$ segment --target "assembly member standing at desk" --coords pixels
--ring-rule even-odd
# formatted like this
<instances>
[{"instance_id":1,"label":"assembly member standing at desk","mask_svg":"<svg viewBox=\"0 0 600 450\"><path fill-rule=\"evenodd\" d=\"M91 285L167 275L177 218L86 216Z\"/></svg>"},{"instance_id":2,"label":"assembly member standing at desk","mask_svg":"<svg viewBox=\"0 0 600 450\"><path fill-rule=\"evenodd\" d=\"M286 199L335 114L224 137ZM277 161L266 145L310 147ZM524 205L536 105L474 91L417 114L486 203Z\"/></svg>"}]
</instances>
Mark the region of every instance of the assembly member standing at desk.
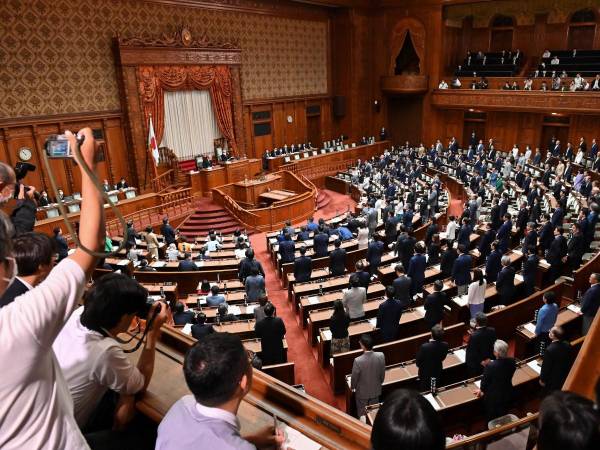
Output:
<instances>
[{"instance_id":1,"label":"assembly member standing at desk","mask_svg":"<svg viewBox=\"0 0 600 450\"><path fill-rule=\"evenodd\" d=\"M363 334L360 338L360 346L364 353L354 360L351 378L351 388L355 393L357 417L364 416L366 406L378 403L381 392L381 388L385 375L385 357L383 353L379 352L373 352L373 341L371 336L367 334Z\"/></svg>"},{"instance_id":2,"label":"assembly member standing at desk","mask_svg":"<svg viewBox=\"0 0 600 450\"><path fill-rule=\"evenodd\" d=\"M501 340L496 340L494 344L494 354L497 359L489 362L485 367L481 383L481 387L477 394L479 397L483 396L486 419L488 422L494 419L502 416L508 413L513 396L514 389L512 383L512 379L516 369L516 362L514 358L508 357L508 344Z\"/></svg>"},{"instance_id":3,"label":"assembly member standing at desk","mask_svg":"<svg viewBox=\"0 0 600 450\"><path fill-rule=\"evenodd\" d=\"M448 354L449 344L443 341L444 330L438 323L431 329L431 340L420 347L416 357L416 364L419 369L419 373L420 387L422 391L427 391L431 389L431 379L436 378L436 387L441 385L440 381L443 369L443 362Z\"/></svg>"},{"instance_id":4,"label":"assembly member standing at desk","mask_svg":"<svg viewBox=\"0 0 600 450\"><path fill-rule=\"evenodd\" d=\"M312 270L312 259L308 256L306 256L306 248L303 244L300 248L300 256L295 260L294 265L294 278L296 282L304 282L309 281L311 276Z\"/></svg>"},{"instance_id":5,"label":"assembly member standing at desk","mask_svg":"<svg viewBox=\"0 0 600 450\"><path fill-rule=\"evenodd\" d=\"M286 359L284 353L283 339L286 333L285 325L281 318L274 317L275 309L272 303L269 302L264 306L265 318L255 324L255 331L256 335L261 341L261 358L264 365L271 365L284 363Z\"/></svg>"}]
</instances>

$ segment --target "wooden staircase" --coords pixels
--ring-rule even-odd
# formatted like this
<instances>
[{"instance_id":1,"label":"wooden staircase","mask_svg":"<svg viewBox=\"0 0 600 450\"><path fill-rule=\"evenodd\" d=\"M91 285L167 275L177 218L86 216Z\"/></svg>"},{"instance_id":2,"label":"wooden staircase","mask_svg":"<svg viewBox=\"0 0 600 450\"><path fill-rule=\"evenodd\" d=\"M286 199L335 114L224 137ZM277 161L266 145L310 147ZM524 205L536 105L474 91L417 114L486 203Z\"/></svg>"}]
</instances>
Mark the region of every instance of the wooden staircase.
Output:
<instances>
[{"instance_id":1,"label":"wooden staircase","mask_svg":"<svg viewBox=\"0 0 600 450\"><path fill-rule=\"evenodd\" d=\"M181 235L185 236L188 240L192 240L198 237L203 237L207 235L209 230L213 229L224 234L231 234L237 229L243 229L244 227L239 221L226 210L209 199L203 198L196 203L196 211L183 222L178 228ZM248 234L252 234L249 229Z\"/></svg>"}]
</instances>

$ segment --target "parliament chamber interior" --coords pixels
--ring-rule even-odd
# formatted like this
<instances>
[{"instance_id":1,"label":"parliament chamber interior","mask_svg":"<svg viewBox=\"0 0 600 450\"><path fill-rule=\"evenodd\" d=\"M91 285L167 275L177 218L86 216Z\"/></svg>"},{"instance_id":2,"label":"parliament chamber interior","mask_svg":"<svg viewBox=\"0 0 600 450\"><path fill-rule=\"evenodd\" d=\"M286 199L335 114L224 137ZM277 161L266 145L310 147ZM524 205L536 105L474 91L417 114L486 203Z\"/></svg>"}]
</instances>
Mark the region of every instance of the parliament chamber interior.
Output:
<instances>
[{"instance_id":1,"label":"parliament chamber interior","mask_svg":"<svg viewBox=\"0 0 600 450\"><path fill-rule=\"evenodd\" d=\"M9 0L0 4L0 232L0 449L220 449L592 450L600 443L600 318L600 152L600 2L593 0L106 0Z\"/></svg>"}]
</instances>

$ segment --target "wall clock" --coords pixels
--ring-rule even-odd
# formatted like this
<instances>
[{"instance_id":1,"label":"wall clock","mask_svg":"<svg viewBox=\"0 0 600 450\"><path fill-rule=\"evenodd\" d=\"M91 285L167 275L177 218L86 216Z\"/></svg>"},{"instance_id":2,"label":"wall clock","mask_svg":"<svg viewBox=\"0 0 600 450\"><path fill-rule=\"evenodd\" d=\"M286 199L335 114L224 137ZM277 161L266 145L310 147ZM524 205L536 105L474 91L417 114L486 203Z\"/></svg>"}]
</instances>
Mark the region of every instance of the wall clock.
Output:
<instances>
[{"instance_id":1,"label":"wall clock","mask_svg":"<svg viewBox=\"0 0 600 450\"><path fill-rule=\"evenodd\" d=\"M287 118L287 122L291 124L292 122L293 124L293 117L290 115L288 115Z\"/></svg>"},{"instance_id":2,"label":"wall clock","mask_svg":"<svg viewBox=\"0 0 600 450\"><path fill-rule=\"evenodd\" d=\"M21 160L24 161L29 161L32 157L32 151L30 148L26 147L21 147L18 151L18 155Z\"/></svg>"}]
</instances>

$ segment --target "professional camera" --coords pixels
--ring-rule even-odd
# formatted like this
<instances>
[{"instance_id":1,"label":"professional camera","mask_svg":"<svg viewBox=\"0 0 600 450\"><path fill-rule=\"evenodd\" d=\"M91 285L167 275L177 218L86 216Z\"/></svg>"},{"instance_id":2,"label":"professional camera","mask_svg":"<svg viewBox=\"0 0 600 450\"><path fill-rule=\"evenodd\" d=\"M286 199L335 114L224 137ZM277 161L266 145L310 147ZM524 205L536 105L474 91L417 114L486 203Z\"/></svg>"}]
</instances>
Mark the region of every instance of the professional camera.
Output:
<instances>
[{"instance_id":1,"label":"professional camera","mask_svg":"<svg viewBox=\"0 0 600 450\"><path fill-rule=\"evenodd\" d=\"M36 170L36 166L30 163L24 162L17 162L15 165L14 170L16 178L16 181L14 193L14 198L17 199L19 194L21 182L24 179L28 172L32 172ZM30 187L26 186L26 190L30 190Z\"/></svg>"},{"instance_id":2,"label":"professional camera","mask_svg":"<svg viewBox=\"0 0 600 450\"><path fill-rule=\"evenodd\" d=\"M58 159L71 158L73 154L73 149L71 149L69 141L66 135L62 134L63 135L50 135L47 139L45 143L45 150L48 157L51 158ZM75 137L81 146L84 141L84 135Z\"/></svg>"},{"instance_id":3,"label":"professional camera","mask_svg":"<svg viewBox=\"0 0 600 450\"><path fill-rule=\"evenodd\" d=\"M144 305L136 314L140 319L144 319L149 320L153 318L148 317L152 306L158 301L154 299L149 297ZM160 313L162 306L161 304L155 311L154 315L156 315Z\"/></svg>"}]
</instances>

